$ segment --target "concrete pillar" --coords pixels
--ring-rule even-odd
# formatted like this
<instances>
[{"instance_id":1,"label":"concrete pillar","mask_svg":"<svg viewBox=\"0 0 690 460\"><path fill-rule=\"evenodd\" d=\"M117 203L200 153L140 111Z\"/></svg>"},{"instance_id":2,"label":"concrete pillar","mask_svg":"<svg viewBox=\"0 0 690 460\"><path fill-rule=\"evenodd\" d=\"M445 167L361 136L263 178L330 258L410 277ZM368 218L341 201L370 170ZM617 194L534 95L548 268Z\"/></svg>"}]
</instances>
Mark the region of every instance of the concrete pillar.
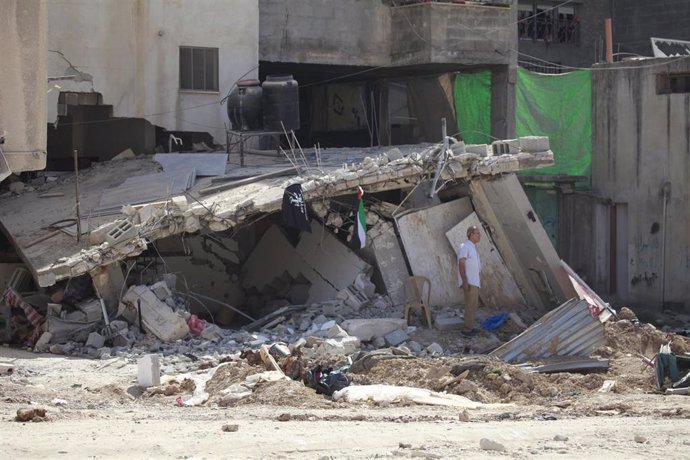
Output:
<instances>
[{"instance_id":1,"label":"concrete pillar","mask_svg":"<svg viewBox=\"0 0 690 460\"><path fill-rule=\"evenodd\" d=\"M493 240L519 285L523 288L527 301L537 303L541 297L543 307L554 307L553 302L561 303L577 295L560 263L560 259L521 186L515 174L509 174L493 180L473 180L470 184L473 204L478 215L491 228Z\"/></svg>"},{"instance_id":2,"label":"concrete pillar","mask_svg":"<svg viewBox=\"0 0 690 460\"><path fill-rule=\"evenodd\" d=\"M509 139L515 137L515 89L517 77L517 69L507 65L501 65L492 69L491 97L492 129L491 135L495 138L500 139Z\"/></svg>"},{"instance_id":3,"label":"concrete pillar","mask_svg":"<svg viewBox=\"0 0 690 460\"><path fill-rule=\"evenodd\" d=\"M379 114L378 127L378 133L379 145L386 146L391 146L390 127L389 98L389 90L388 81L383 81L378 85L379 99L380 102L377 107L377 113Z\"/></svg>"}]
</instances>

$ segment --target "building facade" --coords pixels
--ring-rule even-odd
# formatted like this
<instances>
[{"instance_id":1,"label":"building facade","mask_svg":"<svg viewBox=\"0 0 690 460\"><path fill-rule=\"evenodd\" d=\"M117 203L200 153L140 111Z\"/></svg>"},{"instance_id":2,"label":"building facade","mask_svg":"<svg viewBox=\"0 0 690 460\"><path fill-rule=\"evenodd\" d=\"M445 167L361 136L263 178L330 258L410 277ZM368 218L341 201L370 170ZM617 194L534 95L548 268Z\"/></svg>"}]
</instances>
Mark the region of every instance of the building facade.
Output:
<instances>
[{"instance_id":1,"label":"building facade","mask_svg":"<svg viewBox=\"0 0 690 460\"><path fill-rule=\"evenodd\" d=\"M284 1L260 0L260 48L261 76L276 73L289 73L299 80L303 122L300 134L307 145L343 146L411 143L441 140L441 118L446 118L450 133L455 135L452 78L455 72L490 71L492 76L492 132L487 134L500 138L514 136L514 86L517 63L515 25L517 10L515 1L494 1L463 3L408 1L356 0L315 2L306 0Z\"/></svg>"},{"instance_id":2,"label":"building facade","mask_svg":"<svg viewBox=\"0 0 690 460\"><path fill-rule=\"evenodd\" d=\"M59 114L60 92L98 92L102 97L102 104L112 106L112 117L139 117L170 131L202 131L210 133L218 143L225 143L226 108L219 103L238 79L256 77L258 60L259 9L256 0L205 0L201 2L174 0L53 0L48 3L48 74L55 77L48 101L48 122L54 122Z\"/></svg>"},{"instance_id":3,"label":"building facade","mask_svg":"<svg viewBox=\"0 0 690 460\"><path fill-rule=\"evenodd\" d=\"M0 174L4 176L13 173L43 169L46 163L46 114L45 110L47 79L46 59L47 39L47 3L40 0L4 0L0 9L0 41L3 45L2 62L0 66L0 137L4 139L4 144L0 144L8 169L4 169L5 163L0 164Z\"/></svg>"},{"instance_id":4,"label":"building facade","mask_svg":"<svg viewBox=\"0 0 690 460\"><path fill-rule=\"evenodd\" d=\"M659 58L595 67L593 74L593 138L592 189L600 199L595 208L594 243L598 248L596 276L600 283L607 280L611 291L624 301L633 305L676 308L690 308L690 285L687 280L690 266L690 187L688 179L690 168L690 85L679 85L672 81L690 79L690 59Z\"/></svg>"}]
</instances>

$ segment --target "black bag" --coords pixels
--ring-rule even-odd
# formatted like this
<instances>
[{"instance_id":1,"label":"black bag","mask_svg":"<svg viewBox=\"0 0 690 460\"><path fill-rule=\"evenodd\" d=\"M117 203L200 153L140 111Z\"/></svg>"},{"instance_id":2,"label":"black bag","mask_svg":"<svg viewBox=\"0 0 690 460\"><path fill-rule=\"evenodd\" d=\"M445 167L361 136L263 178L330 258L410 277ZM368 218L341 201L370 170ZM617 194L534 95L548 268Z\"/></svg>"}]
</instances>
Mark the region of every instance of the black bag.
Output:
<instances>
[{"instance_id":1,"label":"black bag","mask_svg":"<svg viewBox=\"0 0 690 460\"><path fill-rule=\"evenodd\" d=\"M323 369L321 365L318 365L307 373L307 386L316 390L317 394L324 394L328 396L332 396L334 392L349 386L350 383L344 372L339 371L335 371L331 368Z\"/></svg>"}]
</instances>

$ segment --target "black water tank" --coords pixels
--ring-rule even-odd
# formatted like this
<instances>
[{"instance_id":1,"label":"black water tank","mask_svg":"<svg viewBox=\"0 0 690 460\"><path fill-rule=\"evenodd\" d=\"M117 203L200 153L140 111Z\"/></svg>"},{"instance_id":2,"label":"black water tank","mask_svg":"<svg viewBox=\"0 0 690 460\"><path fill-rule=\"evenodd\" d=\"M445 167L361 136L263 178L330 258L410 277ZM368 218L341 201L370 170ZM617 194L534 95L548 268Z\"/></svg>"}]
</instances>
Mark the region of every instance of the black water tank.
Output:
<instances>
[{"instance_id":1,"label":"black water tank","mask_svg":"<svg viewBox=\"0 0 690 460\"><path fill-rule=\"evenodd\" d=\"M233 130L244 131L257 131L262 129L262 96L263 90L258 80L241 80L228 96L227 103L227 111Z\"/></svg>"},{"instance_id":2,"label":"black water tank","mask_svg":"<svg viewBox=\"0 0 690 460\"><path fill-rule=\"evenodd\" d=\"M297 81L293 79L292 75L268 75L262 85L263 89L263 120L264 130L282 132L284 127L286 131L294 130L298 130L300 126L298 85Z\"/></svg>"}]
</instances>

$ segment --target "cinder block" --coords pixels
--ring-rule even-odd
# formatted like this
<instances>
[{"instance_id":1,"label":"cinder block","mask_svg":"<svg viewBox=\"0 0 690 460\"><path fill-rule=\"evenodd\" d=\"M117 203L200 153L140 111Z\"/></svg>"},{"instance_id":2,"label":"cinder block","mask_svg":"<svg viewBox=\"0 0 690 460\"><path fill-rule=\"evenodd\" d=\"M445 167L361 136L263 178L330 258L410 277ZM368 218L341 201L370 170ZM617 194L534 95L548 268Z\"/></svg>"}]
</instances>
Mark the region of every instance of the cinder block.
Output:
<instances>
[{"instance_id":1,"label":"cinder block","mask_svg":"<svg viewBox=\"0 0 690 460\"><path fill-rule=\"evenodd\" d=\"M134 225L131 221L123 219L123 220L117 222L115 226L110 229L105 236L105 240L112 245L127 241L131 239L136 236L136 229Z\"/></svg>"},{"instance_id":2,"label":"cinder block","mask_svg":"<svg viewBox=\"0 0 690 460\"><path fill-rule=\"evenodd\" d=\"M489 149L487 145L485 144L469 144L471 145L466 145L465 148L466 153L471 153L476 154L482 157L487 157Z\"/></svg>"},{"instance_id":3,"label":"cinder block","mask_svg":"<svg viewBox=\"0 0 690 460\"><path fill-rule=\"evenodd\" d=\"M541 136L527 136L521 137L519 139L520 150L523 152L541 152L549 150L550 148L549 138Z\"/></svg>"}]
</instances>

